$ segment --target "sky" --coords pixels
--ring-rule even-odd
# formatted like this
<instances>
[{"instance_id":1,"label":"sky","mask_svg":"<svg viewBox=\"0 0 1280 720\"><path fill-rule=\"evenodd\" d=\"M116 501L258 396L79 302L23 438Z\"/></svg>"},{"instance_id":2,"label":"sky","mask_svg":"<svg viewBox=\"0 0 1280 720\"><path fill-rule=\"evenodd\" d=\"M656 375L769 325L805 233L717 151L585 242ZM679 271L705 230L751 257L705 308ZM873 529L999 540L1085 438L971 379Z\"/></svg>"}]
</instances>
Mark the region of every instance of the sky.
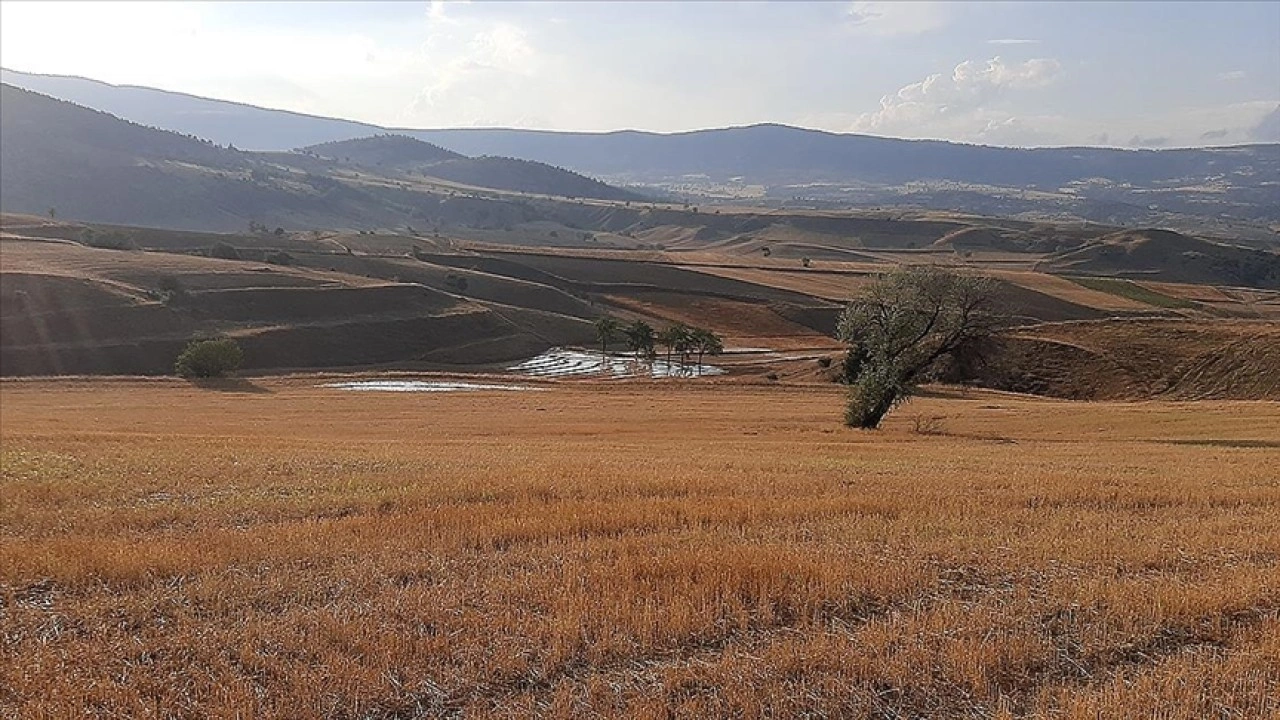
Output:
<instances>
[{"instance_id":1,"label":"sky","mask_svg":"<svg viewBox=\"0 0 1280 720\"><path fill-rule=\"evenodd\" d=\"M399 128L492 126L584 131L635 129L663 132L774 122L832 131L1015 146L1178 147L1280 141L1280 2L994 3L920 2L452 2L337 3L37 2L2 0L0 4L0 66L26 72L75 75L117 84L139 85Z\"/></svg>"}]
</instances>

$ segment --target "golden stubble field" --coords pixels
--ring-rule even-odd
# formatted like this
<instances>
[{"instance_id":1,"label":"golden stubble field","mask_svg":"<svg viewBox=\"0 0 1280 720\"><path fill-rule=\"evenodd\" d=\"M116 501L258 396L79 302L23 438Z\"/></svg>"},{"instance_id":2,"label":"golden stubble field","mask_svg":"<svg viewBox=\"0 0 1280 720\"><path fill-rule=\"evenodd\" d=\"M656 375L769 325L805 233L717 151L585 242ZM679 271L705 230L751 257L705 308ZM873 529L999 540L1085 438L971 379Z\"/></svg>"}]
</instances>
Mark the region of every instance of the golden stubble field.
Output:
<instances>
[{"instance_id":1,"label":"golden stubble field","mask_svg":"<svg viewBox=\"0 0 1280 720\"><path fill-rule=\"evenodd\" d=\"M317 389L318 378L243 382L240 392L204 390L171 380L5 381L0 386L0 717L383 718L433 717L1268 718L1280 711L1280 404L1266 403L1083 404L949 391L913 400L873 434L841 428L838 389L697 384L562 384L541 392L390 394Z\"/></svg>"}]
</instances>

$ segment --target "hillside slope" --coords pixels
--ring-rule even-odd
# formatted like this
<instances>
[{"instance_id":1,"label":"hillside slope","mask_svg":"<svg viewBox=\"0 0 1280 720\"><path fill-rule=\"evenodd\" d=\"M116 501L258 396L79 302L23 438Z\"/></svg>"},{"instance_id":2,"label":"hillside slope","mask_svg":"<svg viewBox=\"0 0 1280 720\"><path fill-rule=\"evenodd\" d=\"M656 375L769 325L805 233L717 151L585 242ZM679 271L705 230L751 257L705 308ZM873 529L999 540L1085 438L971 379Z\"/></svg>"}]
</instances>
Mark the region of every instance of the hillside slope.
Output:
<instances>
[{"instance_id":1,"label":"hillside slope","mask_svg":"<svg viewBox=\"0 0 1280 720\"><path fill-rule=\"evenodd\" d=\"M0 234L0 374L169 374L178 351L193 337L221 334L236 338L244 349L246 370L384 365L472 365L521 359L556 345L588 343L594 335L588 321L534 308L512 308L467 298L418 283L393 282L339 272L167 253L89 248L74 242Z\"/></svg>"},{"instance_id":2,"label":"hillside slope","mask_svg":"<svg viewBox=\"0 0 1280 720\"><path fill-rule=\"evenodd\" d=\"M380 171L395 171L416 174L478 187L527 193L574 198L580 197L607 200L640 200L643 196L611 186L589 177L542 163L506 157L487 156L471 158L405 135L384 134L301 148L302 153Z\"/></svg>"},{"instance_id":3,"label":"hillside slope","mask_svg":"<svg viewBox=\"0 0 1280 720\"><path fill-rule=\"evenodd\" d=\"M1197 321L1177 319L1109 320L1051 323L1010 332L976 380L977 384L998 389L1073 399L1099 400L1170 399L1245 399L1280 400L1280 323L1264 321Z\"/></svg>"},{"instance_id":4,"label":"hillside slope","mask_svg":"<svg viewBox=\"0 0 1280 720\"><path fill-rule=\"evenodd\" d=\"M1190 283L1213 284L1280 289L1280 254L1216 243L1167 230L1142 229L1108 234L1077 248L1055 255L1042 264L1043 269L1054 273L1127 277Z\"/></svg>"},{"instance_id":5,"label":"hillside slope","mask_svg":"<svg viewBox=\"0 0 1280 720\"><path fill-rule=\"evenodd\" d=\"M0 69L0 82L84 106L94 108L145 126L164 128L201 137L223 146L232 145L243 150L282 151L301 146L370 135L381 132L382 128L369 124L272 109L145 87L112 84L80 77L36 74Z\"/></svg>"},{"instance_id":6,"label":"hillside slope","mask_svg":"<svg viewBox=\"0 0 1280 720\"><path fill-rule=\"evenodd\" d=\"M253 223L290 228L363 228L373 226L404 226L420 219L426 209L464 223L478 215L497 216L497 203L483 212L462 208L435 212L450 194L424 180L411 189L402 175L353 177L347 164L300 153L252 153L217 146L205 141L131 123L107 114L3 84L0 88L0 211L56 215L96 222L213 231L236 231ZM405 143L439 161L440 173L474 185L488 183L503 188L620 199L634 195L566 171L512 160L468 159L411 139L382 137L363 141L366 156L405 157ZM489 204L489 200L476 198L472 204Z\"/></svg>"},{"instance_id":7,"label":"hillside slope","mask_svg":"<svg viewBox=\"0 0 1280 720\"><path fill-rule=\"evenodd\" d=\"M304 222L342 226L378 210L379 202L360 190L318 180L311 184L281 175L255 156L170 132L133 124L107 114L5 85L0 86L0 211L45 214L51 209L64 216L101 222L208 230L244 229L250 220L306 218Z\"/></svg>"}]
</instances>

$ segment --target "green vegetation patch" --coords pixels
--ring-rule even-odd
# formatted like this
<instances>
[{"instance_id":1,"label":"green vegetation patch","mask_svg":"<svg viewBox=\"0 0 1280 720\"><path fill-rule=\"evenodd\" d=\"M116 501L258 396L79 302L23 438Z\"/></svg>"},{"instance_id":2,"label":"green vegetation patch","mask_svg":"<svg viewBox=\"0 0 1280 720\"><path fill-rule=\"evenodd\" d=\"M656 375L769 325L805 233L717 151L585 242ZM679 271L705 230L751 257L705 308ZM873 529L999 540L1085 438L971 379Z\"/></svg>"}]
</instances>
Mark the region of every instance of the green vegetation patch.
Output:
<instances>
[{"instance_id":1,"label":"green vegetation patch","mask_svg":"<svg viewBox=\"0 0 1280 720\"><path fill-rule=\"evenodd\" d=\"M1162 294L1126 279L1086 277L1066 277L1071 281L1087 288L1112 294L1156 307L1175 309L1191 309L1199 307L1196 303Z\"/></svg>"}]
</instances>

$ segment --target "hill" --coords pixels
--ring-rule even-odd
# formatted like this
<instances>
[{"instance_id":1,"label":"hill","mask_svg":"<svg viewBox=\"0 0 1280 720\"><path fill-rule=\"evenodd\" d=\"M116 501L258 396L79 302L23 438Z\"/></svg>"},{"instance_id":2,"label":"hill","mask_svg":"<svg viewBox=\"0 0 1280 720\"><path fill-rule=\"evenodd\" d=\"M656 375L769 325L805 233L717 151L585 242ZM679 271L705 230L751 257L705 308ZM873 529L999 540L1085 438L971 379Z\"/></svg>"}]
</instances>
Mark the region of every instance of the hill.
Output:
<instances>
[{"instance_id":1,"label":"hill","mask_svg":"<svg viewBox=\"0 0 1280 720\"><path fill-rule=\"evenodd\" d=\"M744 197L769 206L848 207L855 206L918 207L990 215L1034 214L1041 217L1078 218L1102 223L1164 226L1234 238L1264 247L1280 244L1272 225L1280 222L1280 207L1274 202L1274 187L1280 180L1280 145L1143 151L1090 148L1003 148L842 134L771 124L667 134L642 132L578 133L499 129L396 130L467 156L515 157L564 168L615 183L644 185L704 202L722 202ZM89 80L3 71L4 81L115 113L124 118L248 148L276 151L385 132L385 128L143 88L121 88Z\"/></svg>"},{"instance_id":2,"label":"hill","mask_svg":"<svg viewBox=\"0 0 1280 720\"><path fill-rule=\"evenodd\" d=\"M302 148L301 153L376 170L412 173L471 186L551 196L627 201L645 199L642 195L616 188L589 177L542 163L506 157L487 156L471 158L405 135L383 134L375 136L334 142Z\"/></svg>"},{"instance_id":3,"label":"hill","mask_svg":"<svg viewBox=\"0 0 1280 720\"><path fill-rule=\"evenodd\" d=\"M35 74L0 69L0 82L99 110L147 126L170 129L204 138L223 146L232 145L243 150L282 151L297 147L376 134L384 130L374 125L279 110L271 110L244 104L200 97L189 94L128 85L115 85L80 77Z\"/></svg>"},{"instance_id":4,"label":"hill","mask_svg":"<svg viewBox=\"0 0 1280 720\"><path fill-rule=\"evenodd\" d=\"M975 382L986 387L1073 399L1101 400L1168 399L1247 399L1280 400L1280 323L1252 321L1190 321L1163 318L1052 323L1024 328L1008 333L993 361L981 371Z\"/></svg>"},{"instance_id":5,"label":"hill","mask_svg":"<svg viewBox=\"0 0 1280 720\"><path fill-rule=\"evenodd\" d=\"M449 160L460 159L464 156L432 144L403 135L387 134L377 134L372 136L317 144L299 148L302 153L361 166L404 170L415 169Z\"/></svg>"},{"instance_id":6,"label":"hill","mask_svg":"<svg viewBox=\"0 0 1280 720\"><path fill-rule=\"evenodd\" d=\"M1124 230L1106 235L1077 248L1053 256L1044 263L1043 268L1051 272L1066 274L1114 276L1203 284L1215 284L1280 289L1280 254L1216 243L1167 230L1156 229Z\"/></svg>"},{"instance_id":7,"label":"hill","mask_svg":"<svg viewBox=\"0 0 1280 720\"><path fill-rule=\"evenodd\" d=\"M252 154L220 147L198 139L130 123L110 115L5 85L0 86L0 211L44 214L48 211L101 222L181 228L227 230L244 228L251 219L305 218L311 222L343 226L378 204L358 190L333 186L315 187L273 180L270 167Z\"/></svg>"},{"instance_id":8,"label":"hill","mask_svg":"<svg viewBox=\"0 0 1280 720\"><path fill-rule=\"evenodd\" d=\"M428 178L415 180L412 188L403 175L392 173L381 178L353 177L348 165L300 153L255 153L220 147L204 140L131 123L117 117L3 84L0 88L0 211L41 214L51 211L62 216L97 222L195 230L236 231L252 223L289 228L357 228L419 224L427 212L438 221L476 222L476 217L512 216L517 209L497 210L480 198L469 204L459 198L446 208L447 199L461 194L455 180L446 188ZM383 137L363 141L365 157L404 155L405 144L444 162L439 173L475 182L515 187L535 187L541 192L631 198L636 196L565 171L514 161L469 160L414 139Z\"/></svg>"},{"instance_id":9,"label":"hill","mask_svg":"<svg viewBox=\"0 0 1280 720\"><path fill-rule=\"evenodd\" d=\"M531 296L519 307L457 294L457 274L441 270L438 286L352 274L318 260L294 266L166 252L93 248L75 242L19 235L15 229L0 236L0 372L6 375L49 374L161 374L171 372L176 353L194 336L221 334L235 338L245 350L245 367L250 370L384 365L473 365L522 359L556 345L589 343L593 336L590 322L564 314L569 298L555 312L536 308L547 303ZM499 295L501 290L478 283L473 295Z\"/></svg>"}]
</instances>

